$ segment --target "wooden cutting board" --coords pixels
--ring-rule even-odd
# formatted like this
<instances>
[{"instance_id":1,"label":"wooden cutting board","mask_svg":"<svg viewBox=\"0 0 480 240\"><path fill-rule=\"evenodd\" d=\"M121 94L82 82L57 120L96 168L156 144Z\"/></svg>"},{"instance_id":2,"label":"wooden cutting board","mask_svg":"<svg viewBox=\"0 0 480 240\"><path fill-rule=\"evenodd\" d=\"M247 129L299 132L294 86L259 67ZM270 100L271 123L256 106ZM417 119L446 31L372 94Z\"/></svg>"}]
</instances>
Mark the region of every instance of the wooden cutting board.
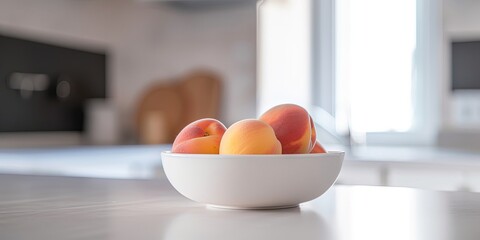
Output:
<instances>
[{"instance_id":1,"label":"wooden cutting board","mask_svg":"<svg viewBox=\"0 0 480 240\"><path fill-rule=\"evenodd\" d=\"M173 143L176 136L187 124L198 119L210 117L211 118L218 118L219 106L221 94L221 78L209 71L195 71L177 80L159 82L149 87L141 97L138 103L135 116L135 126L138 139L142 144L152 144Z\"/></svg>"}]
</instances>

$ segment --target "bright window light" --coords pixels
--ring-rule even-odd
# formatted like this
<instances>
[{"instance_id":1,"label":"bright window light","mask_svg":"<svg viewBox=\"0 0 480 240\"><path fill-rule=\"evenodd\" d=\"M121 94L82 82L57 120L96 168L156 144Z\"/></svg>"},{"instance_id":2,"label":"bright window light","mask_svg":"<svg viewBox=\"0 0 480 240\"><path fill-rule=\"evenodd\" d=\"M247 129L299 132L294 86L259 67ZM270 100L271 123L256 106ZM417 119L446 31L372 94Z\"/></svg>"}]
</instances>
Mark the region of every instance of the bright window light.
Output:
<instances>
[{"instance_id":1,"label":"bright window light","mask_svg":"<svg viewBox=\"0 0 480 240\"><path fill-rule=\"evenodd\" d=\"M338 123L343 123L343 128L347 124L352 132L405 132L411 129L413 122L413 97L414 55L416 44L416 0L337 0L336 5L336 39L335 43L336 57L336 116Z\"/></svg>"}]
</instances>

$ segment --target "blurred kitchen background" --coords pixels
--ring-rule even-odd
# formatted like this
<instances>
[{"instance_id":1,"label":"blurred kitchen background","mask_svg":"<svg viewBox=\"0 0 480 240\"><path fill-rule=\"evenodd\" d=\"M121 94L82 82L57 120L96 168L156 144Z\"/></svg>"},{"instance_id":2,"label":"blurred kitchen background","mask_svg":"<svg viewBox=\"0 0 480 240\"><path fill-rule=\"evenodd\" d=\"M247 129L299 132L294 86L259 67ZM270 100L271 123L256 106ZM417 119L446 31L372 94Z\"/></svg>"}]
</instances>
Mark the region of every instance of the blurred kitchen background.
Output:
<instances>
[{"instance_id":1,"label":"blurred kitchen background","mask_svg":"<svg viewBox=\"0 0 480 240\"><path fill-rule=\"evenodd\" d=\"M229 0L201 1L165 0L0 0L0 172L9 173L85 176L89 177L140 178L162 177L160 151L168 150L177 132L190 121L205 117L215 117L228 126L241 119L256 117L274 105L289 102L301 105L308 109L317 123L318 140L331 150L346 150L347 158L338 182L344 184L388 185L443 190L480 191L480 33L480 2L472 0Z\"/></svg>"}]
</instances>

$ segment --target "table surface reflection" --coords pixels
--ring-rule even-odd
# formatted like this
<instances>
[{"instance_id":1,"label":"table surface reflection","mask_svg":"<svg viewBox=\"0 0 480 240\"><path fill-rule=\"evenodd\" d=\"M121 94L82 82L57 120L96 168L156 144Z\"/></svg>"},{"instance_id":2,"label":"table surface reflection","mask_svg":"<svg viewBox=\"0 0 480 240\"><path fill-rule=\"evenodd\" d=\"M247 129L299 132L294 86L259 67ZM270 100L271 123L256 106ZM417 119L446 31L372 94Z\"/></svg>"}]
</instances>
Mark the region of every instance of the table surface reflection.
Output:
<instances>
[{"instance_id":1,"label":"table surface reflection","mask_svg":"<svg viewBox=\"0 0 480 240\"><path fill-rule=\"evenodd\" d=\"M335 186L322 196L295 208L279 210L228 210L209 208L184 198L173 189L166 179L154 180L132 180L14 175L0 175L0 239L179 239L326 239L433 239L438 240L445 239L480 240L480 194L461 192L441 192L427 191L404 188L359 186Z\"/></svg>"}]
</instances>

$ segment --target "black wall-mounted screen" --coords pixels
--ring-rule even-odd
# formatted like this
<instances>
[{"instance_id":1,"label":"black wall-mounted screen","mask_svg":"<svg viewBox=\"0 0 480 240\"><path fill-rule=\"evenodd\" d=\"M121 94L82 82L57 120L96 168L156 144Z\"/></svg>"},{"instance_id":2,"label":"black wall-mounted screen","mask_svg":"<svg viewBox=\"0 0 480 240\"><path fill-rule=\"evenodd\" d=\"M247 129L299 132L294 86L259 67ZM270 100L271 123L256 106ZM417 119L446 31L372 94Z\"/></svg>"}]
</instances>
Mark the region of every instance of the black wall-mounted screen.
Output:
<instances>
[{"instance_id":1,"label":"black wall-mounted screen","mask_svg":"<svg viewBox=\"0 0 480 240\"><path fill-rule=\"evenodd\" d=\"M107 57L105 52L94 52L68 48L9 36L0 35L0 132L79 131L83 131L84 125L84 109L85 101L90 98L106 98L106 65Z\"/></svg>"},{"instance_id":2,"label":"black wall-mounted screen","mask_svg":"<svg viewBox=\"0 0 480 240\"><path fill-rule=\"evenodd\" d=\"M452 42L451 52L452 62L452 90L463 89L480 89L480 41L469 41L467 42Z\"/></svg>"}]
</instances>

